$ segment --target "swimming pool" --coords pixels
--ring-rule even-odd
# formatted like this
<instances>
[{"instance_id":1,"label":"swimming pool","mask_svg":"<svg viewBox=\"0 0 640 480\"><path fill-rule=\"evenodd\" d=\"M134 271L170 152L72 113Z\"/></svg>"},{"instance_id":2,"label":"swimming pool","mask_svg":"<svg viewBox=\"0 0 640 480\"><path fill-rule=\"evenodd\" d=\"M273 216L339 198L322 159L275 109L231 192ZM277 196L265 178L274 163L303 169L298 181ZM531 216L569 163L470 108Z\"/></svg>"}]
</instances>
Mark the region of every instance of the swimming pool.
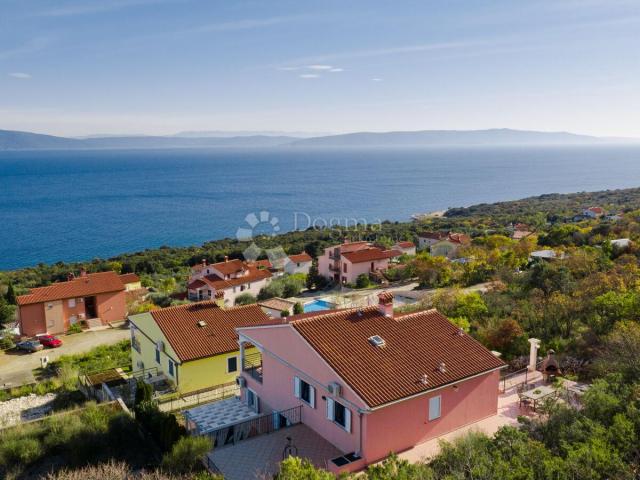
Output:
<instances>
[{"instance_id":1,"label":"swimming pool","mask_svg":"<svg viewBox=\"0 0 640 480\"><path fill-rule=\"evenodd\" d=\"M335 308L335 305L325 300L319 299L310 302L305 304L303 308L305 313L326 310L330 309Z\"/></svg>"}]
</instances>

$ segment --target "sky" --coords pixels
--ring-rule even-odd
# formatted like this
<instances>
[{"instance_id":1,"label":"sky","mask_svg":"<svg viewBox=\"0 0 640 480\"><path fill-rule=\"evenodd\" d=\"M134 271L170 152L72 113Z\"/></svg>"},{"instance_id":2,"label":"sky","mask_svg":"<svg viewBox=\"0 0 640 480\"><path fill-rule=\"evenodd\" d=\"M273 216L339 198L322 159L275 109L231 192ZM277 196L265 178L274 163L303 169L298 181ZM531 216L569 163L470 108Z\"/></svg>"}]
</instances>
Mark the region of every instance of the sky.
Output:
<instances>
[{"instance_id":1,"label":"sky","mask_svg":"<svg viewBox=\"0 0 640 480\"><path fill-rule=\"evenodd\" d=\"M181 131L236 130L301 131L325 133L364 131L507 128L572 132L595 135L640 137L640 0L464 1L288 0L0 0L0 128L72 136L99 134L170 134Z\"/></svg>"}]
</instances>

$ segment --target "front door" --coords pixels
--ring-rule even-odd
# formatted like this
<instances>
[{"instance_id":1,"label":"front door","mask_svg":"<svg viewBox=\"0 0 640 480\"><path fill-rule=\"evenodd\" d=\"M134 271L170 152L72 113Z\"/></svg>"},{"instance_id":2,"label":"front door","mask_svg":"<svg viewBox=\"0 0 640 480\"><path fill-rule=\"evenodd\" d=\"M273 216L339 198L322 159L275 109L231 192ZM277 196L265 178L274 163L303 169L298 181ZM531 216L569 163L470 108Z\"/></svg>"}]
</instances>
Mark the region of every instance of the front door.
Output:
<instances>
[{"instance_id":1,"label":"front door","mask_svg":"<svg viewBox=\"0 0 640 480\"><path fill-rule=\"evenodd\" d=\"M97 311L96 299L95 295L90 297L84 297L85 309L85 314L87 319L98 318Z\"/></svg>"}]
</instances>

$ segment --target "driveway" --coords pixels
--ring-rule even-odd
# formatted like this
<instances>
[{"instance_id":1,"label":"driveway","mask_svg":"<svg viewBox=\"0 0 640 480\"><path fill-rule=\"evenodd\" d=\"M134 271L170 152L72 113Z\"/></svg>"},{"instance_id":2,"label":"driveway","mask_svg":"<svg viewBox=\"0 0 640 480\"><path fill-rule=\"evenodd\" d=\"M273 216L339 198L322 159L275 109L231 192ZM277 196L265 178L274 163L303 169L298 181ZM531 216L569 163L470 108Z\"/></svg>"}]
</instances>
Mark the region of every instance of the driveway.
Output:
<instances>
[{"instance_id":1,"label":"driveway","mask_svg":"<svg viewBox=\"0 0 640 480\"><path fill-rule=\"evenodd\" d=\"M15 351L7 352L0 352L0 389L4 386L15 386L34 382L33 369L40 367L40 358L46 356L52 361L63 355L68 355L86 352L97 346L112 344L130 338L129 327L120 327L96 331L92 331L66 336L58 336L63 342L62 346L56 349L45 349L39 352L29 353Z\"/></svg>"}]
</instances>

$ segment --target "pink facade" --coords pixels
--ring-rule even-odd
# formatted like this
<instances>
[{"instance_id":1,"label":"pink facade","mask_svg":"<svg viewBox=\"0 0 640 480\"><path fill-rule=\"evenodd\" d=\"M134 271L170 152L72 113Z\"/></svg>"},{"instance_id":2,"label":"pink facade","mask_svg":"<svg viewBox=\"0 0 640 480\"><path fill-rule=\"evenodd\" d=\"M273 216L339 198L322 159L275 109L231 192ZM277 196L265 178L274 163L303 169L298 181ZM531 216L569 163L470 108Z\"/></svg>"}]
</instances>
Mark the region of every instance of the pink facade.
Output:
<instances>
[{"instance_id":1,"label":"pink facade","mask_svg":"<svg viewBox=\"0 0 640 480\"><path fill-rule=\"evenodd\" d=\"M411 448L416 445L497 413L499 372L495 370L442 388L375 408L371 409L289 324L270 327L259 327L238 329L241 343L250 343L257 346L262 352L262 384L243 372L246 383L242 396L246 399L246 388L250 389L260 398L260 413L284 410L303 404L302 422L345 453L356 452L363 458L339 469L353 471L384 458L391 452L400 452ZM350 432L327 418L327 402L329 398L344 405L350 412ZM315 408L295 396L294 380L296 376L315 389ZM429 421L429 398L440 396L441 415L436 419ZM344 387L340 396L329 394L328 385L333 382L337 382ZM338 467L329 464L331 471L338 471Z\"/></svg>"},{"instance_id":2,"label":"pink facade","mask_svg":"<svg viewBox=\"0 0 640 480\"><path fill-rule=\"evenodd\" d=\"M373 246L367 242L348 242L343 244L330 247L325 249L324 254L318 257L318 271L320 275L330 279L337 283L355 283L359 275L363 274L368 275L377 272L383 272L389 268L389 262L390 258L400 256L403 252L394 250L385 250Z\"/></svg>"}]
</instances>

